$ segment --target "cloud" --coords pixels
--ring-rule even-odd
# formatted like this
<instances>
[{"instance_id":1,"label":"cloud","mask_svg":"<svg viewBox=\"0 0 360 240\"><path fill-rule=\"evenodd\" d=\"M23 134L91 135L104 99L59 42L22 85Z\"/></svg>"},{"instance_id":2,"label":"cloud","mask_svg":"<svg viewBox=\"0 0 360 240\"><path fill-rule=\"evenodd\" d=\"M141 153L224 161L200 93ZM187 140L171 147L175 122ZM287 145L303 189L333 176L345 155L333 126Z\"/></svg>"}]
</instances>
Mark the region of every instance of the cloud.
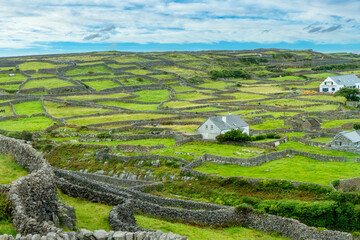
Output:
<instances>
[{"instance_id":1,"label":"cloud","mask_svg":"<svg viewBox=\"0 0 360 240\"><path fill-rule=\"evenodd\" d=\"M91 34L83 38L83 40L92 40L98 38L100 38L102 36L98 33L94 34Z\"/></svg>"},{"instance_id":2,"label":"cloud","mask_svg":"<svg viewBox=\"0 0 360 240\"><path fill-rule=\"evenodd\" d=\"M29 4L24 0L0 1L0 48L13 48L17 46L28 47L54 42L65 42L86 43L90 42L119 43L191 43L242 42L268 43L306 41L321 43L357 43L360 36L360 28L352 28L360 24L360 0L347 0L343 2L328 0L315 0L311 1L295 0L291 1L285 0L270 1L266 0L204 0L182 1L154 0L125 0L121 1L113 0L56 0L52 1L34 0ZM340 29L337 34L330 38L327 34Z\"/></svg>"},{"instance_id":3,"label":"cloud","mask_svg":"<svg viewBox=\"0 0 360 240\"><path fill-rule=\"evenodd\" d=\"M337 26L332 26L326 29L324 29L320 32L332 32L336 30L340 29L343 27L340 25L335 25Z\"/></svg>"},{"instance_id":4,"label":"cloud","mask_svg":"<svg viewBox=\"0 0 360 240\"><path fill-rule=\"evenodd\" d=\"M323 27L316 27L311 29L307 32L310 33L319 32L322 28Z\"/></svg>"},{"instance_id":5,"label":"cloud","mask_svg":"<svg viewBox=\"0 0 360 240\"><path fill-rule=\"evenodd\" d=\"M116 29L117 28L113 25L110 25L110 26L100 29L99 32L106 32L111 31Z\"/></svg>"}]
</instances>

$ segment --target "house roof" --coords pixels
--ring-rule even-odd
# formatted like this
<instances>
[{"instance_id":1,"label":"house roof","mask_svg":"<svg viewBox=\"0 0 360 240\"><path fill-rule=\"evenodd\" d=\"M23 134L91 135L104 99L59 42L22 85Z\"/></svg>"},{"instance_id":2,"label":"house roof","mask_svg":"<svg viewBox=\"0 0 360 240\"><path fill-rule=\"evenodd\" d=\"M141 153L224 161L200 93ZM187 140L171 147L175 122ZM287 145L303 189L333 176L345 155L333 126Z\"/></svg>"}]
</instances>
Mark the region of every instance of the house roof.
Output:
<instances>
[{"instance_id":1,"label":"house roof","mask_svg":"<svg viewBox=\"0 0 360 240\"><path fill-rule=\"evenodd\" d=\"M358 131L354 131L348 132L350 131L345 131L338 133L340 134L354 143L356 142L360 142L360 130L356 130Z\"/></svg>"},{"instance_id":2,"label":"house roof","mask_svg":"<svg viewBox=\"0 0 360 240\"><path fill-rule=\"evenodd\" d=\"M350 74L352 75L348 75L330 76L329 78L334 81L337 85L352 86L353 86L357 83L360 83L360 79L354 74Z\"/></svg>"},{"instance_id":3,"label":"house roof","mask_svg":"<svg viewBox=\"0 0 360 240\"><path fill-rule=\"evenodd\" d=\"M225 116L221 116L208 118L221 130L225 130L244 127L250 126L248 124L237 115L227 115ZM226 121L223 121L224 120Z\"/></svg>"}]
</instances>

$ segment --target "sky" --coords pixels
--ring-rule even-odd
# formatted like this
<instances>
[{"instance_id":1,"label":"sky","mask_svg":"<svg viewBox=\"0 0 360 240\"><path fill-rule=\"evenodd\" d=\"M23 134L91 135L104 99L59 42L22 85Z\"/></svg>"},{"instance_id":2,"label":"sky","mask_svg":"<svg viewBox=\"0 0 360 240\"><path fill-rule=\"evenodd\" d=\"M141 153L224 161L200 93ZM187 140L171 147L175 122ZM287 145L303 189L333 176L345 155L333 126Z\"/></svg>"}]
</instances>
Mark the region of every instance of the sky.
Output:
<instances>
[{"instance_id":1,"label":"sky","mask_svg":"<svg viewBox=\"0 0 360 240\"><path fill-rule=\"evenodd\" d=\"M0 56L10 56L115 50L122 51L158 51L237 50L263 48L307 49L324 52L349 52L360 53L360 0L224 0L179 0L175 1L163 0L16 0L8 1L0 0Z\"/></svg>"}]
</instances>

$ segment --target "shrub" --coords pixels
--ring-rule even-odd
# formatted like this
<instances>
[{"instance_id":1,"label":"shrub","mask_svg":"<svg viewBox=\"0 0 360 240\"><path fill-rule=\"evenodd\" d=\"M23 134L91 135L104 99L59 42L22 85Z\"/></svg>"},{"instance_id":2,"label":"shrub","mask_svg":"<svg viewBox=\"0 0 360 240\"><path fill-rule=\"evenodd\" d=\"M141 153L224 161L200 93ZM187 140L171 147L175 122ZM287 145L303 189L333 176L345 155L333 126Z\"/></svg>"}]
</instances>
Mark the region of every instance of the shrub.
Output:
<instances>
[{"instance_id":1,"label":"shrub","mask_svg":"<svg viewBox=\"0 0 360 240\"><path fill-rule=\"evenodd\" d=\"M233 129L225 133L222 137L224 141L228 141L241 142L251 141L251 137L245 133L238 129ZM220 136L219 138L221 138Z\"/></svg>"},{"instance_id":2,"label":"shrub","mask_svg":"<svg viewBox=\"0 0 360 240\"><path fill-rule=\"evenodd\" d=\"M238 205L235 207L236 212L237 211L249 211L253 210L253 207L250 205L246 203L243 203Z\"/></svg>"},{"instance_id":3,"label":"shrub","mask_svg":"<svg viewBox=\"0 0 360 240\"><path fill-rule=\"evenodd\" d=\"M211 70L210 73L212 79L225 78L239 78L250 79L251 77L249 73L246 71L241 69L239 70Z\"/></svg>"},{"instance_id":4,"label":"shrub","mask_svg":"<svg viewBox=\"0 0 360 240\"><path fill-rule=\"evenodd\" d=\"M97 138L103 139L110 138L111 138L111 135L108 133L104 133L106 132L97 134Z\"/></svg>"},{"instance_id":5,"label":"shrub","mask_svg":"<svg viewBox=\"0 0 360 240\"><path fill-rule=\"evenodd\" d=\"M339 186L340 182L340 180L335 180L331 182L334 187L335 187Z\"/></svg>"},{"instance_id":6,"label":"shrub","mask_svg":"<svg viewBox=\"0 0 360 240\"><path fill-rule=\"evenodd\" d=\"M9 207L9 202L6 194L2 193L0 193L0 222L6 221L10 221L11 219L11 213Z\"/></svg>"},{"instance_id":7,"label":"shrub","mask_svg":"<svg viewBox=\"0 0 360 240\"><path fill-rule=\"evenodd\" d=\"M360 128L360 124L354 124L353 127L355 130L359 130Z\"/></svg>"},{"instance_id":8,"label":"shrub","mask_svg":"<svg viewBox=\"0 0 360 240\"><path fill-rule=\"evenodd\" d=\"M268 133L267 132L266 137L272 139L278 139L282 137L278 134L274 133Z\"/></svg>"}]
</instances>

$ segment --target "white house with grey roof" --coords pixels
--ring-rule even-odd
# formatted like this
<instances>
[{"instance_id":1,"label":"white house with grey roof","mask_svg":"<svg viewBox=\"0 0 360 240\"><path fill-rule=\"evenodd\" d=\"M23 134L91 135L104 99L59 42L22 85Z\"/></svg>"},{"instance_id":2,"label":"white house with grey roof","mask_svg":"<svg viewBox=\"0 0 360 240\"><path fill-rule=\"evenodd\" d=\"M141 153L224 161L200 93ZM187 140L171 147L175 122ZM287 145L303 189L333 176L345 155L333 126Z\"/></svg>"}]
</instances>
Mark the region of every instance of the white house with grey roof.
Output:
<instances>
[{"instance_id":1,"label":"white house with grey roof","mask_svg":"<svg viewBox=\"0 0 360 240\"><path fill-rule=\"evenodd\" d=\"M249 125L237 115L228 114L230 115L223 116L211 117L209 118L197 129L198 133L202 135L203 139L214 139L219 135L231 130L232 129L238 129L242 130L243 133L249 134Z\"/></svg>"},{"instance_id":2,"label":"white house with grey roof","mask_svg":"<svg viewBox=\"0 0 360 240\"><path fill-rule=\"evenodd\" d=\"M319 90L319 92L328 93L334 93L343 87L354 88L360 89L360 80L356 75L352 74L351 75L347 75L331 76L327 77L320 85Z\"/></svg>"}]
</instances>

